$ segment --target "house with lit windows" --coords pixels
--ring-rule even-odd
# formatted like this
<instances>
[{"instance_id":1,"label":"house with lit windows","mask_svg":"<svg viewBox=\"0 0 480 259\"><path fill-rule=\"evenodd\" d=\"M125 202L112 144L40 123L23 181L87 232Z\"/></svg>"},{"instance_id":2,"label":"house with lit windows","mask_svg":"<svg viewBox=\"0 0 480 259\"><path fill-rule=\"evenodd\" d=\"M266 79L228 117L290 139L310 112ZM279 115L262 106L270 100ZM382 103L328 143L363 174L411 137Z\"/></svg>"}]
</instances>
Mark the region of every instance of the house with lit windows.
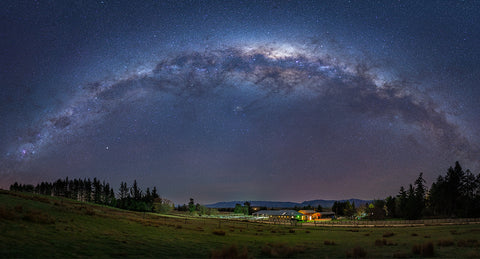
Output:
<instances>
[{"instance_id":1,"label":"house with lit windows","mask_svg":"<svg viewBox=\"0 0 480 259\"><path fill-rule=\"evenodd\" d=\"M292 210L261 210L252 214L255 217L266 219L273 221L281 221L294 220L301 221L322 220L330 219L335 216L335 212L316 212L313 210L302 210L298 211Z\"/></svg>"},{"instance_id":2,"label":"house with lit windows","mask_svg":"<svg viewBox=\"0 0 480 259\"><path fill-rule=\"evenodd\" d=\"M252 214L255 217L266 219L273 221L282 220L280 221L289 220L303 220L300 218L304 215L294 210L261 210Z\"/></svg>"},{"instance_id":3,"label":"house with lit windows","mask_svg":"<svg viewBox=\"0 0 480 259\"><path fill-rule=\"evenodd\" d=\"M335 215L335 213L333 212L317 212L313 210L299 210L299 213L303 214L304 216L302 220L306 221L317 220L321 220L332 219Z\"/></svg>"}]
</instances>

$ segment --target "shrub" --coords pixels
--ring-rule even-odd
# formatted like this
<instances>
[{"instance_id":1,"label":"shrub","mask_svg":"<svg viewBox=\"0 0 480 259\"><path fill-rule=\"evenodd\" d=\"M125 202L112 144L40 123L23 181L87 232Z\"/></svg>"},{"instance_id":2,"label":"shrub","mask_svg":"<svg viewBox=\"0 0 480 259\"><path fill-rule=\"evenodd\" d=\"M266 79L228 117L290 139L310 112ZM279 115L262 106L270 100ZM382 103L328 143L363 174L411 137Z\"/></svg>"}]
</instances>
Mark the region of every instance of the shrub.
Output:
<instances>
[{"instance_id":1,"label":"shrub","mask_svg":"<svg viewBox=\"0 0 480 259\"><path fill-rule=\"evenodd\" d=\"M14 210L18 213L22 213L23 211L23 207L20 205L18 205L14 207Z\"/></svg>"},{"instance_id":2,"label":"shrub","mask_svg":"<svg viewBox=\"0 0 480 259\"><path fill-rule=\"evenodd\" d=\"M432 242L428 242L422 246L422 251L421 255L425 257L430 257L434 255L434 246Z\"/></svg>"},{"instance_id":3,"label":"shrub","mask_svg":"<svg viewBox=\"0 0 480 259\"><path fill-rule=\"evenodd\" d=\"M383 237L390 237L394 236L394 233L392 232L387 232L383 234Z\"/></svg>"},{"instance_id":4,"label":"shrub","mask_svg":"<svg viewBox=\"0 0 480 259\"><path fill-rule=\"evenodd\" d=\"M85 215L94 216L96 214L94 210L88 207L86 207L85 214Z\"/></svg>"},{"instance_id":5,"label":"shrub","mask_svg":"<svg viewBox=\"0 0 480 259\"><path fill-rule=\"evenodd\" d=\"M261 252L262 250L262 255L272 257L281 257L283 258L287 257L291 257L298 253L304 252L304 248L299 246L287 246L286 244L282 243L272 244L268 243L262 247Z\"/></svg>"},{"instance_id":6,"label":"shrub","mask_svg":"<svg viewBox=\"0 0 480 259\"><path fill-rule=\"evenodd\" d=\"M324 243L324 245L335 245L335 242L333 241L325 240Z\"/></svg>"},{"instance_id":7,"label":"shrub","mask_svg":"<svg viewBox=\"0 0 480 259\"><path fill-rule=\"evenodd\" d=\"M412 253L418 255L420 255L424 257L430 257L434 255L434 246L432 242L428 242L428 243L421 244L417 244L412 247Z\"/></svg>"},{"instance_id":8,"label":"shrub","mask_svg":"<svg viewBox=\"0 0 480 259\"><path fill-rule=\"evenodd\" d=\"M3 219L7 220L11 220L15 219L15 215L14 214L11 210L7 210L6 208L2 207L0 207L0 218Z\"/></svg>"},{"instance_id":9,"label":"shrub","mask_svg":"<svg viewBox=\"0 0 480 259\"><path fill-rule=\"evenodd\" d=\"M214 229L212 233L216 235L222 236L226 236L224 235L226 234L224 230L218 229L215 230Z\"/></svg>"},{"instance_id":10,"label":"shrub","mask_svg":"<svg viewBox=\"0 0 480 259\"><path fill-rule=\"evenodd\" d=\"M479 245L478 240L472 239L468 239L470 240L460 240L457 242L457 246L460 247L472 247L477 246Z\"/></svg>"},{"instance_id":11,"label":"shrub","mask_svg":"<svg viewBox=\"0 0 480 259\"><path fill-rule=\"evenodd\" d=\"M451 240L439 240L437 243L438 246L450 246L454 245L454 242Z\"/></svg>"},{"instance_id":12,"label":"shrub","mask_svg":"<svg viewBox=\"0 0 480 259\"><path fill-rule=\"evenodd\" d=\"M421 254L422 249L422 245L420 244L415 244L412 248L412 253L417 255Z\"/></svg>"},{"instance_id":13,"label":"shrub","mask_svg":"<svg viewBox=\"0 0 480 259\"><path fill-rule=\"evenodd\" d=\"M31 222L45 224L50 224L55 223L55 220L51 217L49 215L43 214L39 211L33 210L29 211L23 216L23 219Z\"/></svg>"},{"instance_id":14,"label":"shrub","mask_svg":"<svg viewBox=\"0 0 480 259\"><path fill-rule=\"evenodd\" d=\"M375 239L375 246L382 246L387 245L386 239L380 240L381 239L377 239L376 241Z\"/></svg>"},{"instance_id":15,"label":"shrub","mask_svg":"<svg viewBox=\"0 0 480 259\"><path fill-rule=\"evenodd\" d=\"M37 201L45 203L50 203L50 200L46 198L38 196L33 196L31 199L35 201Z\"/></svg>"},{"instance_id":16,"label":"shrub","mask_svg":"<svg viewBox=\"0 0 480 259\"><path fill-rule=\"evenodd\" d=\"M385 239L379 240L381 239L377 239L375 242L375 246L393 246L397 245L397 244L390 241L388 241Z\"/></svg>"},{"instance_id":17,"label":"shrub","mask_svg":"<svg viewBox=\"0 0 480 259\"><path fill-rule=\"evenodd\" d=\"M290 229L289 232L290 233L295 233L295 230L294 229Z\"/></svg>"},{"instance_id":18,"label":"shrub","mask_svg":"<svg viewBox=\"0 0 480 259\"><path fill-rule=\"evenodd\" d=\"M367 256L367 252L361 247L356 247L346 252L346 257L349 258L365 258Z\"/></svg>"},{"instance_id":19,"label":"shrub","mask_svg":"<svg viewBox=\"0 0 480 259\"><path fill-rule=\"evenodd\" d=\"M249 254L248 256L248 251L246 247L242 247L242 249L238 249L238 247L234 244L230 246L227 246L219 250L213 250L211 254L211 258L250 258Z\"/></svg>"},{"instance_id":20,"label":"shrub","mask_svg":"<svg viewBox=\"0 0 480 259\"><path fill-rule=\"evenodd\" d=\"M181 229L182 227L182 225L176 225L176 229Z\"/></svg>"}]
</instances>

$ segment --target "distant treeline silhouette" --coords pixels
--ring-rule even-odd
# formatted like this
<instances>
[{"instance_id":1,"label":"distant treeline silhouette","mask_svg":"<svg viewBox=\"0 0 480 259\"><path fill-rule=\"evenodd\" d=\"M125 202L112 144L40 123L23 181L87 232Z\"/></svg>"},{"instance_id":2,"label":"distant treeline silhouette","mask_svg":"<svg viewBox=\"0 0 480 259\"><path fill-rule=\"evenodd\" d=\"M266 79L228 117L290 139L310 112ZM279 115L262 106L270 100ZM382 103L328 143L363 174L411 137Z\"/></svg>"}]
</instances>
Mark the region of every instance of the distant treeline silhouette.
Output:
<instances>
[{"instance_id":1,"label":"distant treeline silhouette","mask_svg":"<svg viewBox=\"0 0 480 259\"><path fill-rule=\"evenodd\" d=\"M129 210L140 211L159 211L163 212L167 211L173 207L173 203L168 200L160 198L155 187L151 190L148 187L144 193L135 180L129 188L126 182L121 182L117 198L112 187L108 183L102 182L95 177L92 182L91 178L85 179L68 179L68 177L64 179L59 179L54 182L42 182L34 186L30 184L20 184L16 182L9 187L11 191L29 192L38 194L68 198L84 202L90 202Z\"/></svg>"},{"instance_id":2,"label":"distant treeline silhouette","mask_svg":"<svg viewBox=\"0 0 480 259\"><path fill-rule=\"evenodd\" d=\"M374 200L372 204L357 207L349 202L335 202L332 209L339 216L353 217L359 214L366 213L367 217L371 219L398 218L410 219L431 218L450 218L461 217L465 218L480 217L480 174L475 175L469 170L464 171L457 160L454 167L449 168L445 176L439 176L429 190L426 186L426 182L423 178L423 173L420 173L414 183L409 185L408 189L401 187L398 195L388 197L384 200ZM136 181L129 187L126 182L121 182L117 197L108 183L100 182L97 178L91 179L75 179L69 180L67 176L64 180L60 179L52 183L43 182L35 186L15 183L9 187L11 191L31 192L39 194L69 198L85 202L91 202L124 209L139 211L148 211L167 212L175 208L170 200L160 198L154 186L151 192L148 187L145 192L141 190ZM192 197L188 205L178 206L178 211L188 211L200 214L211 214L206 207L199 204L195 205Z\"/></svg>"},{"instance_id":3,"label":"distant treeline silhouette","mask_svg":"<svg viewBox=\"0 0 480 259\"><path fill-rule=\"evenodd\" d=\"M366 210L370 218L377 219L381 219L386 217L393 218L417 219L424 218L473 218L480 217L480 173L476 176L469 170L464 171L457 160L454 167L449 168L445 176L440 175L432 185L429 190L426 186L426 182L423 178L423 173L420 173L414 183L409 185L408 189L401 187L398 195L388 197L384 200L375 200L372 205L368 206Z\"/></svg>"}]
</instances>

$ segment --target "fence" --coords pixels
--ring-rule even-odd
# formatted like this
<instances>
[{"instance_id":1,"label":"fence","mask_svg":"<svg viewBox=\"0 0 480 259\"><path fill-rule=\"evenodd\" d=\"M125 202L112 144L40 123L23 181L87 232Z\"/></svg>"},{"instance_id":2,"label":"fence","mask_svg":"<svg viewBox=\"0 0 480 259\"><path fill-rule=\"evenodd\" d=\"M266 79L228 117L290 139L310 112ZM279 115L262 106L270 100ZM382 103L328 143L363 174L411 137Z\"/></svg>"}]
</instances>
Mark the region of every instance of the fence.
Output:
<instances>
[{"instance_id":1,"label":"fence","mask_svg":"<svg viewBox=\"0 0 480 259\"><path fill-rule=\"evenodd\" d=\"M334 220L330 221L326 221L310 222L305 224L319 226L383 226L410 226L427 225L450 224L461 224L480 223L480 218L458 218L456 219L436 219L414 220L372 220L364 221L366 220L338 221Z\"/></svg>"},{"instance_id":2,"label":"fence","mask_svg":"<svg viewBox=\"0 0 480 259\"><path fill-rule=\"evenodd\" d=\"M454 219L435 219L413 220L354 220L348 221L342 220L320 221L298 223L288 220L258 220L255 222L260 222L278 224L282 225L317 226L346 226L350 227L353 226L362 227L403 226L419 226L454 224L467 224L476 223L480 224L480 218L458 218Z\"/></svg>"}]
</instances>

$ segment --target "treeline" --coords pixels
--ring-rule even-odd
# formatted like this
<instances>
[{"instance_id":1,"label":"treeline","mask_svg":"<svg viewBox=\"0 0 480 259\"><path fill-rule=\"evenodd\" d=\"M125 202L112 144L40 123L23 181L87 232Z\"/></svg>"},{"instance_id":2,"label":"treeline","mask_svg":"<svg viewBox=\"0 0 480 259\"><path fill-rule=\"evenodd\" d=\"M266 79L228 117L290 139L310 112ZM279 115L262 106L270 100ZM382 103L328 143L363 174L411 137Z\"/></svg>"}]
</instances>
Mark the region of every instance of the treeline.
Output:
<instances>
[{"instance_id":1,"label":"treeline","mask_svg":"<svg viewBox=\"0 0 480 259\"><path fill-rule=\"evenodd\" d=\"M194 200L195 199L191 198L188 204L189 205L185 204L177 206L176 210L181 211L190 212L191 215L199 216L206 215L216 215L218 214L218 210L213 208L209 208L203 205L198 204L200 203L195 204Z\"/></svg>"},{"instance_id":2,"label":"treeline","mask_svg":"<svg viewBox=\"0 0 480 259\"><path fill-rule=\"evenodd\" d=\"M91 202L111 206L116 206L116 201L114 191L107 182L101 182L96 178L92 179L71 179L67 178L58 180L54 182L41 182L35 186L31 185L23 185L16 182L10 186L10 190L13 191L29 192L39 194L52 196L63 197L85 202Z\"/></svg>"},{"instance_id":3,"label":"treeline","mask_svg":"<svg viewBox=\"0 0 480 259\"><path fill-rule=\"evenodd\" d=\"M335 214L337 216L342 216L351 217L355 215L356 211L357 210L354 202L347 201L349 200L343 202L339 201L335 201L331 209Z\"/></svg>"},{"instance_id":4,"label":"treeline","mask_svg":"<svg viewBox=\"0 0 480 259\"><path fill-rule=\"evenodd\" d=\"M440 175L432 185L430 189L426 188L426 183L423 177L423 173L420 173L415 182L406 189L402 186L398 195L388 197L384 200L378 200L368 206L367 213L370 218L381 219L386 217L411 219L447 217L451 218L460 217L467 218L476 217L480 217L480 173L476 176L469 170L464 171L457 160L454 167L449 168L445 176Z\"/></svg>"},{"instance_id":5,"label":"treeline","mask_svg":"<svg viewBox=\"0 0 480 259\"><path fill-rule=\"evenodd\" d=\"M109 183L102 182L95 177L92 181L90 178L86 179L69 179L68 177L64 179L59 179L54 182L41 182L35 186L28 184L20 184L16 182L9 187L11 191L29 192L38 194L68 198L84 202L88 202L130 210L139 211L143 211L168 212L174 208L174 204L169 200L160 198L155 187L151 190L148 187L145 192L140 188L135 179L131 186L128 186L126 182L121 182L117 200L114 190Z\"/></svg>"}]
</instances>

